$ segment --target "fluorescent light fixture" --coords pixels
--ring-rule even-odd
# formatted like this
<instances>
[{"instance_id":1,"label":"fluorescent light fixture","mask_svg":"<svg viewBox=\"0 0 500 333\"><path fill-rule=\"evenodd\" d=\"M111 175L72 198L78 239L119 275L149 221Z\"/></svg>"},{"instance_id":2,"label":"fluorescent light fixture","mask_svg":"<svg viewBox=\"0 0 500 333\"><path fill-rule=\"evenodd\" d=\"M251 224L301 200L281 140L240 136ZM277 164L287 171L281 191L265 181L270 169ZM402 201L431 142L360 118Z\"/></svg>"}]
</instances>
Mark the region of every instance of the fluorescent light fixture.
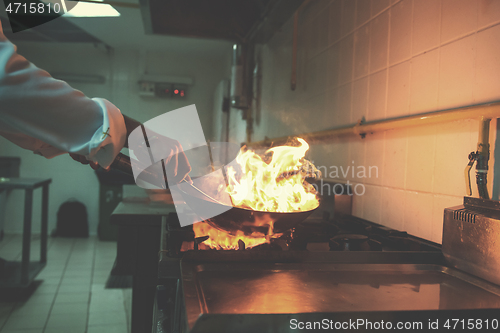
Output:
<instances>
[{"instance_id":1,"label":"fluorescent light fixture","mask_svg":"<svg viewBox=\"0 0 500 333\"><path fill-rule=\"evenodd\" d=\"M105 83L106 79L104 76L98 75L75 74L69 73L58 73L56 72L51 74L51 76L57 79L70 82L81 83L86 83L101 84Z\"/></svg>"},{"instance_id":2,"label":"fluorescent light fixture","mask_svg":"<svg viewBox=\"0 0 500 333\"><path fill-rule=\"evenodd\" d=\"M73 7L70 11L63 15L63 17L117 17L121 14L112 6L108 4L83 2L78 2L75 7ZM73 2L71 1L65 1L68 2Z\"/></svg>"},{"instance_id":3,"label":"fluorescent light fixture","mask_svg":"<svg viewBox=\"0 0 500 333\"><path fill-rule=\"evenodd\" d=\"M70 17L119 17L120 13L112 6L104 3L99 3L103 0L92 0L96 3L88 2L84 2L52 0L43 0L43 2L48 3L54 3L63 4L61 11L65 12L62 16L67 18ZM66 13L66 7L70 7L72 9Z\"/></svg>"}]
</instances>

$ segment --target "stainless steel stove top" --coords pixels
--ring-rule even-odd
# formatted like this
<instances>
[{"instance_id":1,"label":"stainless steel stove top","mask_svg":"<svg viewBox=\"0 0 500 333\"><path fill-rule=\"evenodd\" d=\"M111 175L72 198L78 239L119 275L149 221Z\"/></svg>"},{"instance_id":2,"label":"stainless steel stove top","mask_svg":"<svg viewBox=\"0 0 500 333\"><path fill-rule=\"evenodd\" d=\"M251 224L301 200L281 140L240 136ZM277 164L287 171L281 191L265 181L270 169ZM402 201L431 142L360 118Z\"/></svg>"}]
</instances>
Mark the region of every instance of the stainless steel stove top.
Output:
<instances>
[{"instance_id":1,"label":"stainless steel stove top","mask_svg":"<svg viewBox=\"0 0 500 333\"><path fill-rule=\"evenodd\" d=\"M221 251L215 250L180 251L179 241L195 237L187 231L174 228L175 222L164 223L163 246L159 267L160 277L165 279L165 285L159 288L159 298L173 300L168 306L157 305L157 324L158 332L167 327L173 331L186 332L288 332L292 320L312 322L325 319L333 321L361 318L390 321L416 318L425 319L464 316L477 312L483 316L493 311L500 311L500 287L452 267L443 256L439 245L377 224L347 215L336 214L335 219L312 217L297 227L294 233L253 249Z\"/></svg>"},{"instance_id":2,"label":"stainless steel stove top","mask_svg":"<svg viewBox=\"0 0 500 333\"><path fill-rule=\"evenodd\" d=\"M314 321L320 314L331 321L348 315L355 320L366 313L379 312L379 320L391 320L413 312L415 320L424 311L437 311L442 315L455 311L500 309L500 287L447 266L440 252L326 252L318 253L289 251L267 256L235 255L195 252L186 253L182 260L182 286L184 306L180 315L186 332L215 332L206 322L216 320L220 332L250 332L261 331L264 322L271 323L265 330L276 332L274 324L280 323L281 327L288 328L291 320Z\"/></svg>"}]
</instances>

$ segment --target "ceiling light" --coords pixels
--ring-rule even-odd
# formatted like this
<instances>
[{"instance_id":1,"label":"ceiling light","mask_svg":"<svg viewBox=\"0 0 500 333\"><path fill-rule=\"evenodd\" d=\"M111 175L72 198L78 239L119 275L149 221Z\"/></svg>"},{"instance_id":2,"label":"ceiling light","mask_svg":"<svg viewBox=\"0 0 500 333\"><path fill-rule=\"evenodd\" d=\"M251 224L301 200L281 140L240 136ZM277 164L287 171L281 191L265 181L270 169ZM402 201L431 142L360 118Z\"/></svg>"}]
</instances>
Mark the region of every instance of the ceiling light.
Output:
<instances>
[{"instance_id":1,"label":"ceiling light","mask_svg":"<svg viewBox=\"0 0 500 333\"><path fill-rule=\"evenodd\" d=\"M80 2L71 10L62 16L67 17L117 17L121 14L112 6L108 4L98 3ZM68 2L73 2L71 1L65 1Z\"/></svg>"},{"instance_id":2,"label":"ceiling light","mask_svg":"<svg viewBox=\"0 0 500 333\"><path fill-rule=\"evenodd\" d=\"M121 15L113 6L103 3L99 2L103 0L92 0L96 3L88 2L82 2L71 1L65 0L67 1L62 1L63 6L62 10L66 13L61 16L68 18L69 17L117 17ZM43 2L48 3L61 3L61 0L43 0ZM67 7L72 9L66 12Z\"/></svg>"}]
</instances>

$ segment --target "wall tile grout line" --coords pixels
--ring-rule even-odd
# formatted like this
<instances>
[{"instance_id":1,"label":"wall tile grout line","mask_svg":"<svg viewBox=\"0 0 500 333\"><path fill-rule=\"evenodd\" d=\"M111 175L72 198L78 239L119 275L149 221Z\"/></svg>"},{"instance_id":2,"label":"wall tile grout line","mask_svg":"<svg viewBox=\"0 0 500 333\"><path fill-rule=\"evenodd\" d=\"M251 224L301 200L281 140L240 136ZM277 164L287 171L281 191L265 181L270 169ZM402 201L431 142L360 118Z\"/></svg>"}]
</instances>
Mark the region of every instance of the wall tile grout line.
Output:
<instances>
[{"instance_id":1,"label":"wall tile grout line","mask_svg":"<svg viewBox=\"0 0 500 333\"><path fill-rule=\"evenodd\" d=\"M440 1L439 3L440 9L439 28L438 33L439 33L438 54L438 66L437 77L438 75L437 82L437 105L439 109L440 101L440 86L441 74L440 76L441 68L441 38L442 22L443 16L442 11L442 2Z\"/></svg>"},{"instance_id":2,"label":"wall tile grout line","mask_svg":"<svg viewBox=\"0 0 500 333\"><path fill-rule=\"evenodd\" d=\"M86 314L87 316L85 326L85 331L83 332L87 333L89 328L90 309L90 305L92 301L92 288L94 280L95 265L97 254L97 242L93 241L93 252L92 263L91 274L90 283L89 300L87 306L87 310Z\"/></svg>"},{"instance_id":3,"label":"wall tile grout line","mask_svg":"<svg viewBox=\"0 0 500 333\"><path fill-rule=\"evenodd\" d=\"M498 21L493 23L492 23L485 26L477 29L476 32L479 33L483 31L487 30L496 26L500 25L500 21Z\"/></svg>"},{"instance_id":4,"label":"wall tile grout line","mask_svg":"<svg viewBox=\"0 0 500 333\"><path fill-rule=\"evenodd\" d=\"M71 258L71 255L75 246L75 244L76 240L73 239L71 246L71 248L67 257L65 266L61 275L61 278L58 285L51 304L44 327L42 331L42 333L46 330L52 311L53 308L59 292L66 270Z\"/></svg>"}]
</instances>

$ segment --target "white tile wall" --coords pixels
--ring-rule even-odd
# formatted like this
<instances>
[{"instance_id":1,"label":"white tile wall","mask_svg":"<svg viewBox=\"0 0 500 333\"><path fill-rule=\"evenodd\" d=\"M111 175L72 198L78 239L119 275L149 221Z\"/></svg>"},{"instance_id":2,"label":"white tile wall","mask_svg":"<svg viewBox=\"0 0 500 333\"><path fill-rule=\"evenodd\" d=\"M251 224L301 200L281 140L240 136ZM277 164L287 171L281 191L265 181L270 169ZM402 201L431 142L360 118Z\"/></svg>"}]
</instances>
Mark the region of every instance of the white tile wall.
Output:
<instances>
[{"instance_id":1,"label":"white tile wall","mask_svg":"<svg viewBox=\"0 0 500 333\"><path fill-rule=\"evenodd\" d=\"M389 37L388 33L389 23L389 11L386 11L381 14L373 19L370 24L371 37L370 44L370 72L377 71L387 66L388 44Z\"/></svg>"},{"instance_id":2,"label":"white tile wall","mask_svg":"<svg viewBox=\"0 0 500 333\"><path fill-rule=\"evenodd\" d=\"M354 49L353 51L354 39L353 34L350 34L344 38L340 42L340 50L339 48L340 56L340 63L339 80L339 84L343 84L352 80L353 66L354 58L353 60Z\"/></svg>"},{"instance_id":3,"label":"white tile wall","mask_svg":"<svg viewBox=\"0 0 500 333\"><path fill-rule=\"evenodd\" d=\"M372 120L381 119L385 118L386 111L387 83L387 70L383 70L369 76L369 92L368 103L369 107L367 113L366 120Z\"/></svg>"},{"instance_id":4,"label":"white tile wall","mask_svg":"<svg viewBox=\"0 0 500 333\"><path fill-rule=\"evenodd\" d=\"M306 72L305 82L307 91L312 95L316 95L324 90L326 86L327 73L324 69L325 64L327 60L327 52L323 52L312 59L308 64Z\"/></svg>"},{"instance_id":5,"label":"white tile wall","mask_svg":"<svg viewBox=\"0 0 500 333\"><path fill-rule=\"evenodd\" d=\"M500 2L495 0L478 0L478 27L479 29L483 28L492 24L499 23L500 21Z\"/></svg>"},{"instance_id":6,"label":"white tile wall","mask_svg":"<svg viewBox=\"0 0 500 333\"><path fill-rule=\"evenodd\" d=\"M444 108L457 107L463 105L468 105L473 102L472 93L474 78L474 70L475 44L476 36L472 35L441 47L440 51L439 80L439 108Z\"/></svg>"},{"instance_id":7,"label":"white tile wall","mask_svg":"<svg viewBox=\"0 0 500 333\"><path fill-rule=\"evenodd\" d=\"M337 119L336 125L340 126L341 125L345 125L350 123L350 118L352 105L351 101L352 87L352 83L347 83L347 84L340 86L338 92L338 109L333 112L336 116L335 118Z\"/></svg>"},{"instance_id":8,"label":"white tile wall","mask_svg":"<svg viewBox=\"0 0 500 333\"><path fill-rule=\"evenodd\" d=\"M381 211L382 191L383 191L382 187L378 186L367 185L364 187L365 191L363 194L363 199L362 203L363 207L362 211L362 215L361 217L368 220L376 223L380 223Z\"/></svg>"},{"instance_id":9,"label":"white tile wall","mask_svg":"<svg viewBox=\"0 0 500 333\"><path fill-rule=\"evenodd\" d=\"M433 184L434 176L435 152L437 127L433 125L432 126L417 128L409 128L407 132L408 143L407 141L406 172L405 176L406 178L405 187L407 190L427 192L431 192Z\"/></svg>"},{"instance_id":10,"label":"white tile wall","mask_svg":"<svg viewBox=\"0 0 500 333\"><path fill-rule=\"evenodd\" d=\"M405 215L404 206L405 192L402 190L387 187L383 187L380 195L381 197L381 222L387 226L399 230L404 230L404 221Z\"/></svg>"},{"instance_id":11,"label":"white tile wall","mask_svg":"<svg viewBox=\"0 0 500 333\"><path fill-rule=\"evenodd\" d=\"M363 182L363 180L359 178L357 172L359 166L365 166L365 157L366 141L359 138L358 139L349 141L349 158L348 162L344 167L348 176L345 178L353 182Z\"/></svg>"},{"instance_id":12,"label":"white tile wall","mask_svg":"<svg viewBox=\"0 0 500 333\"><path fill-rule=\"evenodd\" d=\"M340 42L337 42L331 46L327 51L327 70L325 74L327 75L327 82L329 87L335 87L339 84L340 62Z\"/></svg>"},{"instance_id":13,"label":"white tile wall","mask_svg":"<svg viewBox=\"0 0 500 333\"><path fill-rule=\"evenodd\" d=\"M341 19L341 36L343 37L349 33L353 31L355 23L356 5L356 1L348 0L342 0Z\"/></svg>"},{"instance_id":14,"label":"white tile wall","mask_svg":"<svg viewBox=\"0 0 500 333\"><path fill-rule=\"evenodd\" d=\"M416 55L428 50L432 49L438 46L440 42L441 10L440 11L441 2L434 0L420 0L414 1L413 18L412 54Z\"/></svg>"},{"instance_id":15,"label":"white tile wall","mask_svg":"<svg viewBox=\"0 0 500 333\"><path fill-rule=\"evenodd\" d=\"M329 7L329 25L328 29L329 33L329 45L333 44L339 40L341 36L341 27L342 19L341 21L342 13L342 0L334 0Z\"/></svg>"},{"instance_id":16,"label":"white tile wall","mask_svg":"<svg viewBox=\"0 0 500 333\"><path fill-rule=\"evenodd\" d=\"M390 5L390 0L371 0L371 13L372 17L377 15L382 11L386 10Z\"/></svg>"},{"instance_id":17,"label":"white tile wall","mask_svg":"<svg viewBox=\"0 0 500 333\"><path fill-rule=\"evenodd\" d=\"M474 102L478 103L483 102L493 101L498 99L498 82L500 82L500 25L496 25L477 33L475 65L475 75L473 92L474 98ZM500 17L500 10L497 15Z\"/></svg>"},{"instance_id":18,"label":"white tile wall","mask_svg":"<svg viewBox=\"0 0 500 333\"><path fill-rule=\"evenodd\" d=\"M354 51L355 49L354 58L354 80L359 78L367 75L369 70L369 64L370 32L370 24L365 24L354 32Z\"/></svg>"},{"instance_id":19,"label":"white tile wall","mask_svg":"<svg viewBox=\"0 0 500 333\"><path fill-rule=\"evenodd\" d=\"M442 18L441 39L441 43L446 43L457 38L471 33L475 31L477 27L477 11L478 1L462 0L442 0Z\"/></svg>"},{"instance_id":20,"label":"white tile wall","mask_svg":"<svg viewBox=\"0 0 500 333\"><path fill-rule=\"evenodd\" d=\"M341 89L340 87L336 87L331 89L326 92L326 108L325 112L328 116L323 120L325 120L324 127L329 128L333 127L339 124L339 119L338 115L341 109L339 106L340 99L339 92ZM348 114L346 115L349 116L348 111L344 111ZM349 93L349 99L350 97L350 91ZM346 121L345 117L343 121ZM344 99L344 95L342 98ZM349 102L344 102L347 103Z\"/></svg>"},{"instance_id":21,"label":"white tile wall","mask_svg":"<svg viewBox=\"0 0 500 333\"><path fill-rule=\"evenodd\" d=\"M411 79L410 84L411 88L410 103L410 112L413 113L437 110L438 100L438 85L439 79L438 75L439 63L439 49L435 49L414 57L411 62Z\"/></svg>"},{"instance_id":22,"label":"white tile wall","mask_svg":"<svg viewBox=\"0 0 500 333\"><path fill-rule=\"evenodd\" d=\"M425 193L409 191L405 191L404 200L404 221L403 230L426 239L432 239L432 231L433 195L429 193Z\"/></svg>"},{"instance_id":23,"label":"white tile wall","mask_svg":"<svg viewBox=\"0 0 500 333\"><path fill-rule=\"evenodd\" d=\"M353 92L352 109L350 123L354 123L359 121L366 116L367 112L368 90L368 76L353 82Z\"/></svg>"},{"instance_id":24,"label":"white tile wall","mask_svg":"<svg viewBox=\"0 0 500 333\"><path fill-rule=\"evenodd\" d=\"M384 185L391 187L403 189L405 188L406 159L407 151L407 142L406 131L395 130L385 132L384 158L382 168L382 180Z\"/></svg>"},{"instance_id":25,"label":"white tile wall","mask_svg":"<svg viewBox=\"0 0 500 333\"><path fill-rule=\"evenodd\" d=\"M315 130L338 127L354 123L364 116L367 121L402 116L500 100L500 0L378 0L366 1L334 0L328 3L321 1L311 1L304 15L316 18L300 20L299 67L306 71L299 77L297 91L280 94L269 93L262 100L262 117L273 121L266 125L255 125L254 140L301 133L285 119L295 118L305 128ZM350 174L338 178L367 185L364 196L355 197L353 211L355 215L438 242L441 241L443 208L460 204L465 191L464 170L469 152L476 149L478 123L475 119L419 128L396 129L374 134L368 134L366 138L350 137L311 147L310 158L325 166L378 166L379 178L360 179ZM289 71L280 64L289 61L291 25L287 24L285 29L263 48L263 89L273 91L289 89ZM316 112L321 103L309 96L311 84L324 95L324 116ZM493 163L496 126L492 125L490 142L492 146L491 169L495 169ZM299 100L303 101L293 114L283 116ZM493 170L489 175L490 193L493 181ZM307 75L308 68L313 68L314 73ZM300 116L300 111L308 116Z\"/></svg>"},{"instance_id":26,"label":"white tile wall","mask_svg":"<svg viewBox=\"0 0 500 333\"><path fill-rule=\"evenodd\" d=\"M389 64L392 65L408 59L411 54L412 9L412 0L403 0L391 8L390 19L390 27L389 60Z\"/></svg>"},{"instance_id":27,"label":"white tile wall","mask_svg":"<svg viewBox=\"0 0 500 333\"><path fill-rule=\"evenodd\" d=\"M410 62L406 61L388 69L388 99L387 104L386 117L389 118L406 115L408 114L409 110L410 67Z\"/></svg>"},{"instance_id":28,"label":"white tile wall","mask_svg":"<svg viewBox=\"0 0 500 333\"><path fill-rule=\"evenodd\" d=\"M380 132L378 133L374 133L370 138L370 140L366 140L366 148L364 165L367 171L367 177L363 180L365 184L382 185L382 166L384 163L385 132Z\"/></svg>"},{"instance_id":29,"label":"white tile wall","mask_svg":"<svg viewBox=\"0 0 500 333\"><path fill-rule=\"evenodd\" d=\"M357 0L356 3L356 27L358 28L364 24L370 19L371 13L371 1L369 0Z\"/></svg>"}]
</instances>

